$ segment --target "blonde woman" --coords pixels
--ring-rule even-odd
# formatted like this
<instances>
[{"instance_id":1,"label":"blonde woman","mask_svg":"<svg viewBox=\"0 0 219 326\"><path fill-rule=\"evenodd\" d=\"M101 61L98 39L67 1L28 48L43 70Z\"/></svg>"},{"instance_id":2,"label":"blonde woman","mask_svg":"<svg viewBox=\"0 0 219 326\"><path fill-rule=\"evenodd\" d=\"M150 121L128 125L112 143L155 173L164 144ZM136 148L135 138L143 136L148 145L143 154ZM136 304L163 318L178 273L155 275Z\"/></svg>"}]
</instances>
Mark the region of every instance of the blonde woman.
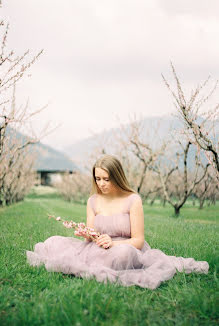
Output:
<instances>
[{"instance_id":1,"label":"blonde woman","mask_svg":"<svg viewBox=\"0 0 219 326\"><path fill-rule=\"evenodd\" d=\"M196 261L192 258L185 258L172 256L168 256L158 249L151 249L149 245L144 238L144 217L141 197L132 190L125 175L124 171L120 162L117 158L111 155L104 155L96 161L93 167L93 171L92 194L89 198L87 204L87 226L92 227L101 233L96 243L86 239L84 241L74 238L55 236L49 238L43 243L38 243L35 247L34 252L27 251L27 257L30 264L37 266L43 263L48 271L62 272L68 274L72 274L86 278L90 278L94 277L97 281L108 282L116 282L124 286L137 285L145 288L154 289L158 287L162 282L172 278L176 271L195 272L207 273L209 266L207 262L203 261Z\"/></svg>"}]
</instances>

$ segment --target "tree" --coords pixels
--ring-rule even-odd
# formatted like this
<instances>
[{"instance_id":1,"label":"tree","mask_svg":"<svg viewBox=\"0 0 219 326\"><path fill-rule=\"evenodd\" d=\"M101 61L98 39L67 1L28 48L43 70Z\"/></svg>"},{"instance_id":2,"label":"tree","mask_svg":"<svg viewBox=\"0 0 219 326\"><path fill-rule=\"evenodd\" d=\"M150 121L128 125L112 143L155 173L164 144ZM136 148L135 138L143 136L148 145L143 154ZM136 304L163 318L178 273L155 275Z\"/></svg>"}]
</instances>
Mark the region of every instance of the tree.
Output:
<instances>
[{"instance_id":1,"label":"tree","mask_svg":"<svg viewBox=\"0 0 219 326\"><path fill-rule=\"evenodd\" d=\"M145 139L150 139L146 135L142 121L141 119L137 120L135 117L130 120L130 123L128 127L121 126L121 131L120 136L118 140L122 146L123 149L126 150L126 157L129 157L131 152L133 162L131 163L134 167L135 173L135 187L138 193L142 193L140 194L146 197L151 193L155 193L160 190L160 186L156 184L156 186L149 190L147 186L147 190L144 195L143 194L141 189L145 188L144 181L145 183L147 173L152 170L156 163L163 154L167 146L168 142L166 139L156 145L151 146L150 141L146 141ZM155 126L151 126L150 133L154 135L154 139L158 137L157 132L158 128L155 128ZM133 160L134 156L135 160Z\"/></svg>"},{"instance_id":2,"label":"tree","mask_svg":"<svg viewBox=\"0 0 219 326\"><path fill-rule=\"evenodd\" d=\"M29 49L21 56L15 55L14 51L8 51L6 46L9 28L9 24L8 23L4 29L4 22L0 21L0 28L2 32L2 39L0 47L0 94L1 98L0 107L0 205L9 204L17 200L21 200L33 184L34 180L33 166L34 162L34 157L33 150L28 146L39 141L39 137L34 136L30 137L26 137L21 140L17 135L17 131L26 124L30 124L33 117L44 109L46 105L38 110L31 112L27 101L25 105L18 107L16 103L16 86L20 80L24 77L28 70L36 61L42 53L44 51L40 51L36 56L29 58ZM46 134L45 129L41 135Z\"/></svg>"},{"instance_id":3,"label":"tree","mask_svg":"<svg viewBox=\"0 0 219 326\"><path fill-rule=\"evenodd\" d=\"M172 156L175 158L168 158L168 164L161 160L157 166L155 167L155 171L158 173L162 187L164 197L170 205L174 207L175 216L179 216L180 210L183 206L189 197L192 193L195 187L202 181L206 174L209 164L206 165L204 169L200 163L200 159L198 153L195 153L194 166L189 172L188 163L188 158L189 150L192 145L190 141L187 141L184 145L181 141L177 141L181 147L181 151L177 151L175 155Z\"/></svg>"},{"instance_id":4,"label":"tree","mask_svg":"<svg viewBox=\"0 0 219 326\"><path fill-rule=\"evenodd\" d=\"M209 204L211 201L214 202L214 199L219 197L219 186L217 181L218 180L214 178L214 174L212 172L209 168L204 178L198 186L196 186L193 192L194 196L199 199L199 208L202 209L206 200L209 200Z\"/></svg>"},{"instance_id":5,"label":"tree","mask_svg":"<svg viewBox=\"0 0 219 326\"><path fill-rule=\"evenodd\" d=\"M72 173L74 174L65 173L62 177L62 181L56 184L55 185L58 190L61 194L67 201L78 202L85 204L90 194L91 177L86 174L76 171L78 172Z\"/></svg>"},{"instance_id":6,"label":"tree","mask_svg":"<svg viewBox=\"0 0 219 326\"><path fill-rule=\"evenodd\" d=\"M204 151L209 163L213 166L215 172L218 179L219 179L219 146L218 135L219 107L219 103L212 109L205 110L204 112L201 111L202 107L206 104L217 88L218 81L215 83L211 89L206 95L202 95L203 91L209 82L210 78L209 77L201 84L196 87L194 91L192 90L190 97L186 98L185 94L173 64L171 63L172 72L176 86L176 91L173 90L163 75L162 76L165 84L171 93L174 99L174 104L179 115L184 124L184 131L189 141L197 146L199 150Z\"/></svg>"}]
</instances>

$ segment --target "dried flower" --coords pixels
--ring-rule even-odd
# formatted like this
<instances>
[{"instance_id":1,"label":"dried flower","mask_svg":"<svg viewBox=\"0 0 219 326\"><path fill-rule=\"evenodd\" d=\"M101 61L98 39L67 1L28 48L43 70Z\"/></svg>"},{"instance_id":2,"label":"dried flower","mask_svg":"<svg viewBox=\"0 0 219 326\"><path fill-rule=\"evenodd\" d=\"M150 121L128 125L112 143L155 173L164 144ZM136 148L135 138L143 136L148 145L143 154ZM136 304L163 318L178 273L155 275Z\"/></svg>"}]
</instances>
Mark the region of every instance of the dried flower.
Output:
<instances>
[{"instance_id":1,"label":"dried flower","mask_svg":"<svg viewBox=\"0 0 219 326\"><path fill-rule=\"evenodd\" d=\"M86 227L85 223L79 222L81 223L77 223L73 221L67 221L62 220L60 216L58 217L53 216L48 214L49 218L53 218L57 221L62 221L63 226L67 228L74 228L75 230L74 235L79 236L85 236L91 240L95 242L100 235L100 233L95 231L93 228L87 227Z\"/></svg>"}]
</instances>

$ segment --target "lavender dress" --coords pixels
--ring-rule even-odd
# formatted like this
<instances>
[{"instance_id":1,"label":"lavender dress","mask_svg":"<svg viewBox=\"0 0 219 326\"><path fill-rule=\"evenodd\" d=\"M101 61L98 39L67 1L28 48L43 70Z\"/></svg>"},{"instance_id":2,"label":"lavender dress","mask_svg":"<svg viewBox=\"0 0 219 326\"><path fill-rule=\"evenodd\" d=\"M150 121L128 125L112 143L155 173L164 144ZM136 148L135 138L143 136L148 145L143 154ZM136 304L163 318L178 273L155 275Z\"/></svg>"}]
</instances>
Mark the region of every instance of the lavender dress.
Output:
<instances>
[{"instance_id":1,"label":"lavender dress","mask_svg":"<svg viewBox=\"0 0 219 326\"><path fill-rule=\"evenodd\" d=\"M34 252L27 251L27 258L30 265L35 266L39 266L43 263L48 271L59 272L66 274L71 274L89 279L94 277L98 282L115 282L121 285L126 286L137 285L144 288L155 289L164 281L171 279L178 270L180 272L184 270L186 273L197 272L208 274L209 264L204 261L196 261L192 258L185 258L165 255L163 252L157 249L151 249L146 240L142 249L140 250L129 244L121 244L108 249L97 246L95 242L89 242L72 237L52 236L43 243L42 242L35 244ZM131 206L138 196L137 194L132 194L124 200L124 205L120 213L109 216L105 216L99 214L95 215L94 228L101 233L106 233L111 236L113 241L127 239L131 236L129 212ZM96 214L95 205L96 194L89 198L90 204Z\"/></svg>"}]
</instances>

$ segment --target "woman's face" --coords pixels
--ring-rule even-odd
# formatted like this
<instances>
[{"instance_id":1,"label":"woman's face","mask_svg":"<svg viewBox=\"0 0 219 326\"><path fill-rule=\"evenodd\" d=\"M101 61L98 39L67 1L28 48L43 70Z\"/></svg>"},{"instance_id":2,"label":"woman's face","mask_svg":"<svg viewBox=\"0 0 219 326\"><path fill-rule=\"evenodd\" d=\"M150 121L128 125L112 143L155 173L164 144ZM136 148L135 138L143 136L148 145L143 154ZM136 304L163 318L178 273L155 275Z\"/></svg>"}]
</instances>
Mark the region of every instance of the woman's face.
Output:
<instances>
[{"instance_id":1,"label":"woman's face","mask_svg":"<svg viewBox=\"0 0 219 326\"><path fill-rule=\"evenodd\" d=\"M102 193L103 194L109 194L113 193L117 190L113 183L110 181L108 172L100 168L95 168L95 177L96 183L98 187Z\"/></svg>"}]
</instances>

